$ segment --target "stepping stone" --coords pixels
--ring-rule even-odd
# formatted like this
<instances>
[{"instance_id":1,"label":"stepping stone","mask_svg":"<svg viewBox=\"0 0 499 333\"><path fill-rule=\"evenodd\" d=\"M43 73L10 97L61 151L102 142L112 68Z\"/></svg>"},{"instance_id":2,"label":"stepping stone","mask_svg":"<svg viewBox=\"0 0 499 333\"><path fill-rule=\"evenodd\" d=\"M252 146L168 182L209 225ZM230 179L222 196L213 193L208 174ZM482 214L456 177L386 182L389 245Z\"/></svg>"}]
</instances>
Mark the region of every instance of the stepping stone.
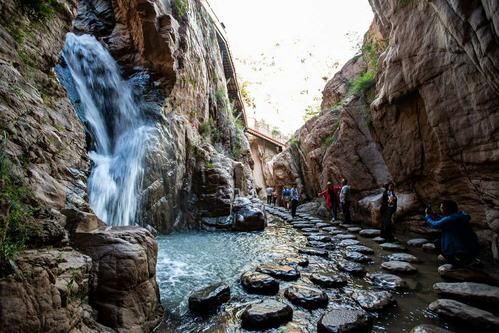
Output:
<instances>
[{"instance_id":1,"label":"stepping stone","mask_svg":"<svg viewBox=\"0 0 499 333\"><path fill-rule=\"evenodd\" d=\"M411 333L454 333L450 331L433 325L423 324L424 325L419 325L413 328L410 332Z\"/></svg>"},{"instance_id":2,"label":"stepping stone","mask_svg":"<svg viewBox=\"0 0 499 333\"><path fill-rule=\"evenodd\" d=\"M379 245L381 246L381 248L385 250L398 251L405 251L406 249L404 246L396 243L383 243Z\"/></svg>"},{"instance_id":3,"label":"stepping stone","mask_svg":"<svg viewBox=\"0 0 499 333\"><path fill-rule=\"evenodd\" d=\"M386 258L391 261L402 261L412 263L416 263L421 262L418 258L413 255L406 253L395 253L390 255Z\"/></svg>"},{"instance_id":4,"label":"stepping stone","mask_svg":"<svg viewBox=\"0 0 499 333\"><path fill-rule=\"evenodd\" d=\"M341 230L332 230L334 231L329 231L329 235L330 234L334 236L346 234L345 231Z\"/></svg>"},{"instance_id":5,"label":"stepping stone","mask_svg":"<svg viewBox=\"0 0 499 333\"><path fill-rule=\"evenodd\" d=\"M407 240L407 245L411 247L422 247L422 245L429 242L430 241L424 238L415 238L417 239L412 239L408 241Z\"/></svg>"},{"instance_id":6,"label":"stepping stone","mask_svg":"<svg viewBox=\"0 0 499 333\"><path fill-rule=\"evenodd\" d=\"M450 264L444 264L446 265L441 265L438 269L439 274L443 279L448 280L460 282L472 282L483 283L497 286L499 284L498 280L484 272L467 268L455 268Z\"/></svg>"},{"instance_id":7,"label":"stepping stone","mask_svg":"<svg viewBox=\"0 0 499 333\"><path fill-rule=\"evenodd\" d=\"M317 241L311 241L307 242L307 244L308 247L321 248L329 250L333 250L335 249L335 245L330 243L326 243Z\"/></svg>"},{"instance_id":8,"label":"stepping stone","mask_svg":"<svg viewBox=\"0 0 499 333\"><path fill-rule=\"evenodd\" d=\"M298 253L303 254L317 256L324 257L328 257L329 255L327 251L319 249L307 248L301 248L303 249L299 249Z\"/></svg>"},{"instance_id":9,"label":"stepping stone","mask_svg":"<svg viewBox=\"0 0 499 333\"><path fill-rule=\"evenodd\" d=\"M267 264L265 265L261 265L256 268L256 271L272 276L272 277L287 281L297 280L300 276L300 273L294 268L290 266L284 265L279 265Z\"/></svg>"},{"instance_id":10,"label":"stepping stone","mask_svg":"<svg viewBox=\"0 0 499 333\"><path fill-rule=\"evenodd\" d=\"M340 230L336 227L329 226L327 227L323 227L320 229L327 232L338 231ZM342 230L341 232L343 232Z\"/></svg>"},{"instance_id":11,"label":"stepping stone","mask_svg":"<svg viewBox=\"0 0 499 333\"><path fill-rule=\"evenodd\" d=\"M432 243L426 243L422 245L422 248L425 252L434 253L436 252L436 248L434 244Z\"/></svg>"},{"instance_id":12,"label":"stepping stone","mask_svg":"<svg viewBox=\"0 0 499 333\"><path fill-rule=\"evenodd\" d=\"M338 268L343 271L355 275L363 275L366 271L364 266L358 263L353 262L345 260L338 262Z\"/></svg>"},{"instance_id":13,"label":"stepping stone","mask_svg":"<svg viewBox=\"0 0 499 333\"><path fill-rule=\"evenodd\" d=\"M244 289L249 293L261 294L266 295L275 295L279 290L279 282L269 275L261 273L255 272L245 272L241 277L241 283Z\"/></svg>"},{"instance_id":14,"label":"stepping stone","mask_svg":"<svg viewBox=\"0 0 499 333\"><path fill-rule=\"evenodd\" d=\"M317 273L313 273L310 277L310 279L313 283L325 288L336 288L345 286L348 282L346 276L342 274L338 273L321 272Z\"/></svg>"},{"instance_id":15,"label":"stepping stone","mask_svg":"<svg viewBox=\"0 0 499 333\"><path fill-rule=\"evenodd\" d=\"M361 253L352 251L349 251L345 253L344 257L349 260L352 261L360 263L367 263L371 261L371 258Z\"/></svg>"},{"instance_id":16,"label":"stepping stone","mask_svg":"<svg viewBox=\"0 0 499 333\"><path fill-rule=\"evenodd\" d=\"M315 226L317 228L324 228L331 227L331 224L329 223L319 222L321 223L316 223Z\"/></svg>"},{"instance_id":17,"label":"stepping stone","mask_svg":"<svg viewBox=\"0 0 499 333\"><path fill-rule=\"evenodd\" d=\"M331 240L332 239L328 236L320 235L311 235L313 236L309 236L308 239L310 241L330 242Z\"/></svg>"},{"instance_id":18,"label":"stepping stone","mask_svg":"<svg viewBox=\"0 0 499 333\"><path fill-rule=\"evenodd\" d=\"M339 226L344 228L347 229L351 227L357 227L357 225L351 224L345 224L341 223Z\"/></svg>"},{"instance_id":19,"label":"stepping stone","mask_svg":"<svg viewBox=\"0 0 499 333\"><path fill-rule=\"evenodd\" d=\"M309 261L307 258L303 257L289 257L291 258L286 258L283 260L281 262L289 266L297 266L306 267L309 265Z\"/></svg>"},{"instance_id":20,"label":"stepping stone","mask_svg":"<svg viewBox=\"0 0 499 333\"><path fill-rule=\"evenodd\" d=\"M490 285L480 283L468 282L456 282L452 283L446 282L443 282L432 285L434 290L445 297L453 298L485 304L499 304L499 287L495 287Z\"/></svg>"},{"instance_id":21,"label":"stepping stone","mask_svg":"<svg viewBox=\"0 0 499 333\"><path fill-rule=\"evenodd\" d=\"M339 247L344 247L356 245L358 245L361 243L357 240L351 239L346 239L341 241L336 245Z\"/></svg>"},{"instance_id":22,"label":"stepping stone","mask_svg":"<svg viewBox=\"0 0 499 333\"><path fill-rule=\"evenodd\" d=\"M382 237L378 236L378 237L373 238L373 242L374 241L377 243L385 243L386 240Z\"/></svg>"},{"instance_id":23,"label":"stepping stone","mask_svg":"<svg viewBox=\"0 0 499 333\"><path fill-rule=\"evenodd\" d=\"M338 308L340 309L334 309L324 314L319 321L317 325L317 333L333 333L356 332L368 332L372 325L371 317L365 310L356 309Z\"/></svg>"},{"instance_id":24,"label":"stepping stone","mask_svg":"<svg viewBox=\"0 0 499 333\"><path fill-rule=\"evenodd\" d=\"M318 233L319 231L318 229L314 228L305 228L301 229L301 231L311 233Z\"/></svg>"},{"instance_id":25,"label":"stepping stone","mask_svg":"<svg viewBox=\"0 0 499 333\"><path fill-rule=\"evenodd\" d=\"M346 250L351 251L360 252L358 253L366 254L371 255L369 254L374 254L374 250L366 246L362 245L351 245L346 247Z\"/></svg>"},{"instance_id":26,"label":"stepping stone","mask_svg":"<svg viewBox=\"0 0 499 333\"><path fill-rule=\"evenodd\" d=\"M226 302L230 299L230 287L225 283L217 283L219 284L212 285L197 291L195 291L189 296L188 303L189 309L194 312L201 313L205 313L214 312L222 304Z\"/></svg>"},{"instance_id":27,"label":"stepping stone","mask_svg":"<svg viewBox=\"0 0 499 333\"><path fill-rule=\"evenodd\" d=\"M307 229L311 227L311 225L307 224L300 223L296 224L292 224L294 228L301 229Z\"/></svg>"},{"instance_id":28,"label":"stepping stone","mask_svg":"<svg viewBox=\"0 0 499 333\"><path fill-rule=\"evenodd\" d=\"M338 241L349 239L356 239L357 237L355 235L351 234L338 234L333 237L333 240Z\"/></svg>"},{"instance_id":29,"label":"stepping stone","mask_svg":"<svg viewBox=\"0 0 499 333\"><path fill-rule=\"evenodd\" d=\"M347 228L347 232L348 231L352 233L357 233L361 231L363 229L359 227L349 227L351 228Z\"/></svg>"},{"instance_id":30,"label":"stepping stone","mask_svg":"<svg viewBox=\"0 0 499 333\"><path fill-rule=\"evenodd\" d=\"M315 309L322 308L326 307L329 299L326 293L318 289L309 287L301 285L294 285L289 287L285 290L284 295L291 303L295 304L307 309Z\"/></svg>"},{"instance_id":31,"label":"stepping stone","mask_svg":"<svg viewBox=\"0 0 499 333\"><path fill-rule=\"evenodd\" d=\"M278 327L292 320L293 314L292 308L288 305L271 299L267 299L259 303L253 304L244 310L241 316L242 322L242 326L247 329L256 330L263 330Z\"/></svg>"},{"instance_id":32,"label":"stepping stone","mask_svg":"<svg viewBox=\"0 0 499 333\"><path fill-rule=\"evenodd\" d=\"M395 300L390 292L386 291L376 291L372 292L364 291L359 291L353 293L352 297L363 309L373 311L377 310L381 310L388 306L394 304Z\"/></svg>"},{"instance_id":33,"label":"stepping stone","mask_svg":"<svg viewBox=\"0 0 499 333\"><path fill-rule=\"evenodd\" d=\"M378 229L364 229L359 231L359 235L368 238L373 238L381 235L381 231Z\"/></svg>"},{"instance_id":34,"label":"stepping stone","mask_svg":"<svg viewBox=\"0 0 499 333\"><path fill-rule=\"evenodd\" d=\"M383 262L381 265L382 268L391 272L402 273L416 273L417 271L416 267L415 267L409 263L400 261L386 261L388 262Z\"/></svg>"},{"instance_id":35,"label":"stepping stone","mask_svg":"<svg viewBox=\"0 0 499 333\"><path fill-rule=\"evenodd\" d=\"M397 290L404 289L408 289L408 285L406 281L398 276L393 274L381 273L373 273L367 275L369 282L378 288L384 289Z\"/></svg>"},{"instance_id":36,"label":"stepping stone","mask_svg":"<svg viewBox=\"0 0 499 333\"><path fill-rule=\"evenodd\" d=\"M499 318L487 311L482 310L454 300L446 299L439 299L436 301L431 303L428 307L429 310L434 312L440 316L445 317L449 319L458 321L465 324L476 327L482 330L489 330L496 329L496 333L499 328Z\"/></svg>"}]
</instances>

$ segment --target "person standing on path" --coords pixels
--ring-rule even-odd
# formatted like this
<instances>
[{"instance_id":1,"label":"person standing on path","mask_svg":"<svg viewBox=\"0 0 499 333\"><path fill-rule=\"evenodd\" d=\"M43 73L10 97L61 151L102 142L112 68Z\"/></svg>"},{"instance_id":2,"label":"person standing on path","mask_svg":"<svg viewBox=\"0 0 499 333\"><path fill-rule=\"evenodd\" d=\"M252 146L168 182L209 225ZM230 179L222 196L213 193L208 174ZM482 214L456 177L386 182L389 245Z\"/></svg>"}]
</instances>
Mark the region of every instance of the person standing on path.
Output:
<instances>
[{"instance_id":1,"label":"person standing on path","mask_svg":"<svg viewBox=\"0 0 499 333\"><path fill-rule=\"evenodd\" d=\"M272 193L272 205L275 207L276 206L278 194L277 189L274 189Z\"/></svg>"},{"instance_id":2,"label":"person standing on path","mask_svg":"<svg viewBox=\"0 0 499 333\"><path fill-rule=\"evenodd\" d=\"M332 221L335 221L337 218L337 213L339 201L338 198L338 192L336 188L337 186L332 185L332 182L328 181L326 188L320 193L319 192L318 196L323 196L326 202L326 206L331 212L332 217Z\"/></svg>"},{"instance_id":3,"label":"person standing on path","mask_svg":"<svg viewBox=\"0 0 499 333\"><path fill-rule=\"evenodd\" d=\"M293 219L296 215L296 211L300 197L300 196L296 187L297 186L293 186L293 187L291 190L291 212Z\"/></svg>"},{"instance_id":4,"label":"person standing on path","mask_svg":"<svg viewBox=\"0 0 499 333\"><path fill-rule=\"evenodd\" d=\"M290 206L289 208L290 196L290 192L291 190L286 187L285 186L282 192L283 202L284 207L289 210Z\"/></svg>"},{"instance_id":5,"label":"person standing on path","mask_svg":"<svg viewBox=\"0 0 499 333\"><path fill-rule=\"evenodd\" d=\"M343 178L342 183L342 187L340 193L340 201L342 210L344 217L344 223L349 224L351 223L350 208L350 192L351 188L348 184L348 180Z\"/></svg>"},{"instance_id":6,"label":"person standing on path","mask_svg":"<svg viewBox=\"0 0 499 333\"><path fill-rule=\"evenodd\" d=\"M273 188L269 186L266 189L267 199L267 203L269 206L272 202L272 198Z\"/></svg>"},{"instance_id":7,"label":"person standing on path","mask_svg":"<svg viewBox=\"0 0 499 333\"><path fill-rule=\"evenodd\" d=\"M393 183L389 183L385 185L385 191L383 192L381 206L380 211L382 219L382 232L381 236L387 240L391 241L393 240L392 227L392 220L393 216L396 211L397 207L397 197L394 191L394 187Z\"/></svg>"}]
</instances>

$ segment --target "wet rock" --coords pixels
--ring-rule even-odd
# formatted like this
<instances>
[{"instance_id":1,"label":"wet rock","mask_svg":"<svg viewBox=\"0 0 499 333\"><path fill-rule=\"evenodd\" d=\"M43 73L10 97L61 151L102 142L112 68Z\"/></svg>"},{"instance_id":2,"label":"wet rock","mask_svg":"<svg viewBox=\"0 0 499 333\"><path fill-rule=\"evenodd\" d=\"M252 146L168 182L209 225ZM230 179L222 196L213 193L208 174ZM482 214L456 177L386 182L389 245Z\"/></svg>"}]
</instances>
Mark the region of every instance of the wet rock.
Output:
<instances>
[{"instance_id":1,"label":"wet rock","mask_svg":"<svg viewBox=\"0 0 499 333\"><path fill-rule=\"evenodd\" d=\"M266 265L261 265L256 268L256 271L272 276L272 277L287 281L297 280L300 276L300 273L294 268L290 266L282 265L276 265L268 264Z\"/></svg>"},{"instance_id":2,"label":"wet rock","mask_svg":"<svg viewBox=\"0 0 499 333\"><path fill-rule=\"evenodd\" d=\"M412 239L408 241L407 240L407 245L411 247L422 247L424 243L425 244L429 242L427 239L423 238L415 238L417 239Z\"/></svg>"},{"instance_id":3,"label":"wet rock","mask_svg":"<svg viewBox=\"0 0 499 333\"><path fill-rule=\"evenodd\" d=\"M429 310L434 312L441 316L445 317L452 320L458 321L464 324L477 327L477 328L489 330L495 329L499 329L499 318L487 311L482 310L454 300L446 299L439 299L431 303L428 307Z\"/></svg>"},{"instance_id":4,"label":"wet rock","mask_svg":"<svg viewBox=\"0 0 499 333\"><path fill-rule=\"evenodd\" d=\"M345 258L351 261L357 262L360 263L367 263L371 261L371 258L361 253L352 251L349 251L344 254Z\"/></svg>"},{"instance_id":5,"label":"wet rock","mask_svg":"<svg viewBox=\"0 0 499 333\"><path fill-rule=\"evenodd\" d=\"M311 227L311 225L310 224L302 223L295 223L297 224L292 224L294 228L301 229L306 229Z\"/></svg>"},{"instance_id":6,"label":"wet rock","mask_svg":"<svg viewBox=\"0 0 499 333\"><path fill-rule=\"evenodd\" d=\"M374 250L366 246L362 245L349 245L351 246L347 246L346 249L348 251L353 251L361 253L371 255L369 254L374 254Z\"/></svg>"},{"instance_id":7,"label":"wet rock","mask_svg":"<svg viewBox=\"0 0 499 333\"><path fill-rule=\"evenodd\" d=\"M390 255L386 258L391 261L402 261L412 263L417 263L422 261L415 256L407 253L395 253Z\"/></svg>"},{"instance_id":8,"label":"wet rock","mask_svg":"<svg viewBox=\"0 0 499 333\"><path fill-rule=\"evenodd\" d=\"M372 324L371 319L367 312L363 310L341 308L339 309L333 309L322 316L318 323L317 328L317 333L335 333L358 332L368 331Z\"/></svg>"},{"instance_id":9,"label":"wet rock","mask_svg":"<svg viewBox=\"0 0 499 333\"><path fill-rule=\"evenodd\" d=\"M363 291L353 292L352 297L360 306L366 310L381 310L394 303L395 300L390 292L386 291L377 291L373 292Z\"/></svg>"},{"instance_id":10,"label":"wet rock","mask_svg":"<svg viewBox=\"0 0 499 333\"><path fill-rule=\"evenodd\" d=\"M396 251L405 251L406 249L403 245L395 243L383 243L379 245L381 246L381 248L385 250Z\"/></svg>"},{"instance_id":11,"label":"wet rock","mask_svg":"<svg viewBox=\"0 0 499 333\"><path fill-rule=\"evenodd\" d=\"M396 275L383 273L373 273L367 275L368 280L376 287L384 289L388 289L392 290L399 289L407 289L408 285L405 280Z\"/></svg>"},{"instance_id":12,"label":"wet rock","mask_svg":"<svg viewBox=\"0 0 499 333\"><path fill-rule=\"evenodd\" d=\"M499 304L499 287L489 285L480 283L468 282L454 282L456 283L441 282L433 285L433 289L438 293L446 297L461 299L467 301L471 301L479 303Z\"/></svg>"},{"instance_id":13,"label":"wet rock","mask_svg":"<svg viewBox=\"0 0 499 333\"><path fill-rule=\"evenodd\" d=\"M279 282L269 275L261 273L255 272L245 272L241 277L241 283L243 287L246 291L250 293L261 294L272 295L276 294L279 290Z\"/></svg>"},{"instance_id":14,"label":"wet rock","mask_svg":"<svg viewBox=\"0 0 499 333\"><path fill-rule=\"evenodd\" d=\"M328 233L335 236L338 235L346 234L345 231L337 229L336 230L332 230L328 231Z\"/></svg>"},{"instance_id":15,"label":"wet rock","mask_svg":"<svg viewBox=\"0 0 499 333\"><path fill-rule=\"evenodd\" d=\"M440 275L443 279L454 281L463 282L472 282L483 283L497 286L499 283L495 278L484 272L476 270L469 268L455 268L450 264L447 264L439 266L438 271Z\"/></svg>"},{"instance_id":16,"label":"wet rock","mask_svg":"<svg viewBox=\"0 0 499 333\"><path fill-rule=\"evenodd\" d=\"M339 226L346 229L353 227L356 227L356 225L352 224L339 223L341 224Z\"/></svg>"},{"instance_id":17,"label":"wet rock","mask_svg":"<svg viewBox=\"0 0 499 333\"><path fill-rule=\"evenodd\" d=\"M335 288L342 287L346 285L348 281L345 275L338 273L320 272L318 273L314 273L310 276L310 280L314 283L322 287L327 288Z\"/></svg>"},{"instance_id":18,"label":"wet rock","mask_svg":"<svg viewBox=\"0 0 499 333\"><path fill-rule=\"evenodd\" d=\"M415 267L409 263L401 261L390 261L386 262L383 262L381 265L382 268L391 272L404 273L416 273L417 271L416 267Z\"/></svg>"},{"instance_id":19,"label":"wet rock","mask_svg":"<svg viewBox=\"0 0 499 333\"><path fill-rule=\"evenodd\" d=\"M321 235L311 235L313 236L309 236L308 239L310 241L328 242L332 241L331 240L331 238L327 236Z\"/></svg>"},{"instance_id":20,"label":"wet rock","mask_svg":"<svg viewBox=\"0 0 499 333\"><path fill-rule=\"evenodd\" d=\"M363 229L359 227L351 227L346 229L348 230L346 231L353 233L357 233L361 231Z\"/></svg>"},{"instance_id":21,"label":"wet rock","mask_svg":"<svg viewBox=\"0 0 499 333\"><path fill-rule=\"evenodd\" d=\"M450 331L433 325L423 324L424 325L419 325L413 328L410 333L454 333Z\"/></svg>"},{"instance_id":22,"label":"wet rock","mask_svg":"<svg viewBox=\"0 0 499 333\"><path fill-rule=\"evenodd\" d=\"M381 231L378 229L362 229L364 230L360 230L359 235L360 235L367 238L373 238L381 235Z\"/></svg>"},{"instance_id":23,"label":"wet rock","mask_svg":"<svg viewBox=\"0 0 499 333\"><path fill-rule=\"evenodd\" d=\"M233 212L233 222L232 228L237 231L255 231L264 230L267 225L267 223L265 215L262 211L257 205L252 203L248 198L243 197L239 197L234 200L232 212Z\"/></svg>"},{"instance_id":24,"label":"wet rock","mask_svg":"<svg viewBox=\"0 0 499 333\"><path fill-rule=\"evenodd\" d=\"M374 237L373 240L374 241L377 243L384 243L386 240L382 237L377 236L379 237Z\"/></svg>"},{"instance_id":25,"label":"wet rock","mask_svg":"<svg viewBox=\"0 0 499 333\"><path fill-rule=\"evenodd\" d=\"M191 311L199 313L207 313L214 312L222 304L226 302L230 299L230 287L225 283L219 283L202 289L194 292L189 296L188 304Z\"/></svg>"},{"instance_id":26,"label":"wet rock","mask_svg":"<svg viewBox=\"0 0 499 333\"><path fill-rule=\"evenodd\" d=\"M336 231L340 230L336 227L332 226L327 226L329 227L322 227L321 230L328 232ZM343 232L342 229L341 232Z\"/></svg>"},{"instance_id":27,"label":"wet rock","mask_svg":"<svg viewBox=\"0 0 499 333\"><path fill-rule=\"evenodd\" d=\"M333 237L333 239L336 241L338 241L350 239L356 239L357 237L355 235L351 234L338 234Z\"/></svg>"},{"instance_id":28,"label":"wet rock","mask_svg":"<svg viewBox=\"0 0 499 333\"><path fill-rule=\"evenodd\" d=\"M304 231L302 232L315 233L319 233L319 230L315 228L304 228L300 230Z\"/></svg>"},{"instance_id":29,"label":"wet rock","mask_svg":"<svg viewBox=\"0 0 499 333\"><path fill-rule=\"evenodd\" d=\"M320 223L316 223L315 226L317 228L326 228L331 227L331 224L330 223L318 222Z\"/></svg>"},{"instance_id":30,"label":"wet rock","mask_svg":"<svg viewBox=\"0 0 499 333\"><path fill-rule=\"evenodd\" d=\"M327 257L329 256L328 251L318 249L308 248L304 248L299 250L298 252L301 254L313 255L314 256Z\"/></svg>"},{"instance_id":31,"label":"wet rock","mask_svg":"<svg viewBox=\"0 0 499 333\"><path fill-rule=\"evenodd\" d=\"M249 307L245 309L241 316L242 326L247 329L254 330L264 330L269 328L278 327L292 320L293 314L292 308L288 305L274 300L269 299L258 303L250 305Z\"/></svg>"},{"instance_id":32,"label":"wet rock","mask_svg":"<svg viewBox=\"0 0 499 333\"><path fill-rule=\"evenodd\" d=\"M343 260L343 261L338 262L338 268L343 271L354 275L363 275L366 271L364 266L358 263L352 262L347 260Z\"/></svg>"},{"instance_id":33,"label":"wet rock","mask_svg":"<svg viewBox=\"0 0 499 333\"><path fill-rule=\"evenodd\" d=\"M329 250L333 250L335 249L335 245L330 243L326 243L317 241L311 241L307 242L307 244L308 247L321 248Z\"/></svg>"},{"instance_id":34,"label":"wet rock","mask_svg":"<svg viewBox=\"0 0 499 333\"><path fill-rule=\"evenodd\" d=\"M298 305L307 309L314 309L326 307L329 299L326 293L318 289L302 285L294 285L289 287L285 290L284 295L289 301L296 305Z\"/></svg>"},{"instance_id":35,"label":"wet rock","mask_svg":"<svg viewBox=\"0 0 499 333\"><path fill-rule=\"evenodd\" d=\"M422 249L426 252L430 253L434 253L436 252L436 248L434 244L432 243L426 243L422 245Z\"/></svg>"},{"instance_id":36,"label":"wet rock","mask_svg":"<svg viewBox=\"0 0 499 333\"><path fill-rule=\"evenodd\" d=\"M339 247L346 247L356 245L360 245L360 242L358 240L350 239L346 239L341 241L336 245Z\"/></svg>"},{"instance_id":37,"label":"wet rock","mask_svg":"<svg viewBox=\"0 0 499 333\"><path fill-rule=\"evenodd\" d=\"M291 258L286 258L283 260L281 261L286 265L293 266L297 266L306 267L309 265L309 261L307 258L303 257L289 257Z\"/></svg>"}]
</instances>

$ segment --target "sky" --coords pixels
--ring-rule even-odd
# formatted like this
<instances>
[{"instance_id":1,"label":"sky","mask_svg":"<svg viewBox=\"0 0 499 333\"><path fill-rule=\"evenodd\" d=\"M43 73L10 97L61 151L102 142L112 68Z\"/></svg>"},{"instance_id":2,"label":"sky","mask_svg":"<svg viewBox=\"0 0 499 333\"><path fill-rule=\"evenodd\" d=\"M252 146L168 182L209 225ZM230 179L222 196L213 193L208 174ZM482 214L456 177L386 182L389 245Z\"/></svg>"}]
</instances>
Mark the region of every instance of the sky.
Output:
<instances>
[{"instance_id":1,"label":"sky","mask_svg":"<svg viewBox=\"0 0 499 333\"><path fill-rule=\"evenodd\" d=\"M291 134L304 123L303 117L307 107L318 107L321 102L322 91L326 83L340 67L355 54L361 41L373 18L373 13L367 0L218 0L207 0L226 29L226 33L234 60L240 85L245 81L248 92L255 100L256 108L246 108L248 117L257 117L278 128L284 133Z\"/></svg>"}]
</instances>

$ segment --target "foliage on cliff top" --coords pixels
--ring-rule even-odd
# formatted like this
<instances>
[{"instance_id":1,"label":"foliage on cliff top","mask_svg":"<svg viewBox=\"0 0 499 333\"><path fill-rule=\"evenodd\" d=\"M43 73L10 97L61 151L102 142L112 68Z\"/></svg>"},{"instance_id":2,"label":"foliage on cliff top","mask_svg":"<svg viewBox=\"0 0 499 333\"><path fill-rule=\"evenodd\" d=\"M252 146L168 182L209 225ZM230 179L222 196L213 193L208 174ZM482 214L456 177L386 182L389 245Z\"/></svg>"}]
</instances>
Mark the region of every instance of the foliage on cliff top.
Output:
<instances>
[{"instance_id":1,"label":"foliage on cliff top","mask_svg":"<svg viewBox=\"0 0 499 333\"><path fill-rule=\"evenodd\" d=\"M173 7L174 9L176 14L180 17L182 17L186 15L189 10L189 4L188 0L174 0L173 3Z\"/></svg>"},{"instance_id":2,"label":"foliage on cliff top","mask_svg":"<svg viewBox=\"0 0 499 333\"><path fill-rule=\"evenodd\" d=\"M37 20L44 20L53 17L56 11L62 9L63 5L57 0L18 0L24 12L31 18Z\"/></svg>"},{"instance_id":3,"label":"foliage on cliff top","mask_svg":"<svg viewBox=\"0 0 499 333\"><path fill-rule=\"evenodd\" d=\"M310 105L305 109L305 113L303 117L303 118L305 122L316 116L320 113L320 106L314 106Z\"/></svg>"}]
</instances>

